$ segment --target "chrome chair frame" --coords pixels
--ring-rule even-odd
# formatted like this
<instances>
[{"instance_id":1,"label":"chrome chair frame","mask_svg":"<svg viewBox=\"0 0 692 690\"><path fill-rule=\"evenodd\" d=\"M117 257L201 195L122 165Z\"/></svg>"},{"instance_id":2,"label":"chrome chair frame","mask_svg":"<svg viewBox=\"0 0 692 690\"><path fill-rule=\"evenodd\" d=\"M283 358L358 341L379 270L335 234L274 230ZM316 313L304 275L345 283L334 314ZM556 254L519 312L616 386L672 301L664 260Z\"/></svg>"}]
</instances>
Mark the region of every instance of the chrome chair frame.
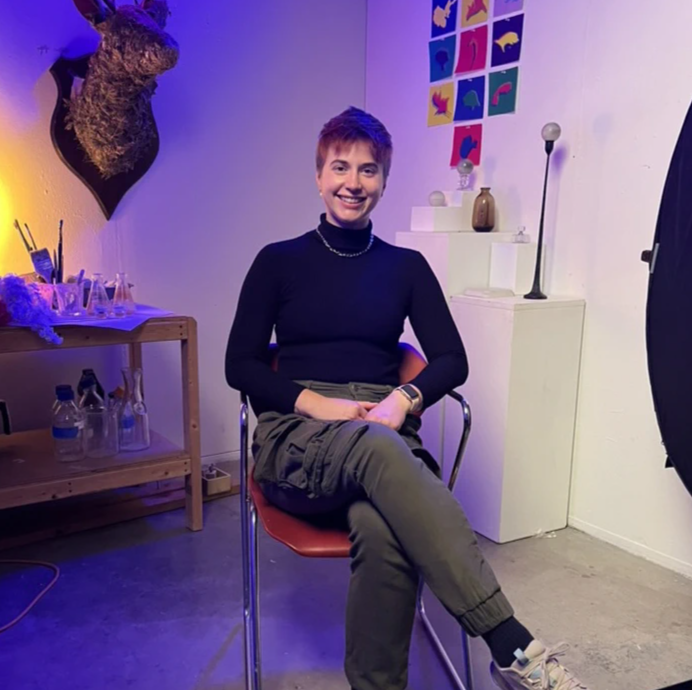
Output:
<instances>
[{"instance_id":1,"label":"chrome chair frame","mask_svg":"<svg viewBox=\"0 0 692 690\"><path fill-rule=\"evenodd\" d=\"M241 433L240 483L243 577L244 651L245 684L246 690L262 690L261 667L260 620L259 572L259 545L257 523L257 512L249 489L248 474L251 470L249 459L249 411L247 395L241 393L240 427ZM427 614L423 599L424 583L421 578L417 598L417 612L434 647L456 687L460 690L473 690L473 684L469 640L465 632L461 631L465 679L461 679ZM470 406L464 397L456 391L451 391L447 394L461 405L464 426L448 482L450 492L454 489L469 437L472 420Z\"/></svg>"}]
</instances>

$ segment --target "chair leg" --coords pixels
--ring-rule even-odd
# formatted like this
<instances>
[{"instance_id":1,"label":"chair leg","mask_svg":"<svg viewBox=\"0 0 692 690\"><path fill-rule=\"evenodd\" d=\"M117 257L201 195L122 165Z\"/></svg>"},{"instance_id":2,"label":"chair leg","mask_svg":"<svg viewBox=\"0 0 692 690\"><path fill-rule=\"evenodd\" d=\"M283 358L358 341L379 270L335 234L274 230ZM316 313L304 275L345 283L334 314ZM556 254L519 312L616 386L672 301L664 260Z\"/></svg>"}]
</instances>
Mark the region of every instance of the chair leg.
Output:
<instances>
[{"instance_id":1,"label":"chair leg","mask_svg":"<svg viewBox=\"0 0 692 690\"><path fill-rule=\"evenodd\" d=\"M244 658L245 684L246 690L261 690L260 629L259 596L258 541L257 518L256 510L246 487L247 477L243 477L241 472L241 513L243 585L244 643Z\"/></svg>"},{"instance_id":2,"label":"chair leg","mask_svg":"<svg viewBox=\"0 0 692 690\"><path fill-rule=\"evenodd\" d=\"M261 690L260 631L259 597L258 544L257 515L255 507L251 497L248 485L249 461L249 412L246 396L241 393L240 426L241 453L240 462L240 474L241 532L243 579L244 664L246 690Z\"/></svg>"},{"instance_id":3,"label":"chair leg","mask_svg":"<svg viewBox=\"0 0 692 690\"><path fill-rule=\"evenodd\" d=\"M256 511L250 499L246 500L247 505L243 506L246 527L243 531L244 626L244 650L245 684L246 690L261 690L262 686L261 673L260 645L259 581L258 556L258 536Z\"/></svg>"},{"instance_id":4,"label":"chair leg","mask_svg":"<svg viewBox=\"0 0 692 690\"><path fill-rule=\"evenodd\" d=\"M465 683L461 679L446 650L427 615L423 599L424 581L421 579L418 590L417 601L417 611L427 633L436 651L442 660L445 667L455 686L460 690L473 690L473 681L471 663L469 640L465 631L461 630L465 674Z\"/></svg>"}]
</instances>

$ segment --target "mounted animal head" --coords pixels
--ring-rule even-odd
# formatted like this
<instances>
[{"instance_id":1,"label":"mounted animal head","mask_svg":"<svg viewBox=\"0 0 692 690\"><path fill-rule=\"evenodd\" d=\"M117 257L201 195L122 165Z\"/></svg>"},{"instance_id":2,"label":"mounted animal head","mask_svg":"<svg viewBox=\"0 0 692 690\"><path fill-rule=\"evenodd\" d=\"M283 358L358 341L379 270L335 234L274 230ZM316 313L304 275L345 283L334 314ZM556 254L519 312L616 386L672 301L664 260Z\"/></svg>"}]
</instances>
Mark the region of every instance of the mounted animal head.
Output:
<instances>
[{"instance_id":1,"label":"mounted animal head","mask_svg":"<svg viewBox=\"0 0 692 690\"><path fill-rule=\"evenodd\" d=\"M179 53L178 44L164 29L169 12L166 0L143 0L134 5L129 4L116 7L114 0L73 0L81 13L101 35L101 41L97 50L91 58L83 88L70 104L70 122L81 145L104 178L132 169L155 136L155 126L150 109L150 100L156 86L155 78L176 65Z\"/></svg>"}]
</instances>

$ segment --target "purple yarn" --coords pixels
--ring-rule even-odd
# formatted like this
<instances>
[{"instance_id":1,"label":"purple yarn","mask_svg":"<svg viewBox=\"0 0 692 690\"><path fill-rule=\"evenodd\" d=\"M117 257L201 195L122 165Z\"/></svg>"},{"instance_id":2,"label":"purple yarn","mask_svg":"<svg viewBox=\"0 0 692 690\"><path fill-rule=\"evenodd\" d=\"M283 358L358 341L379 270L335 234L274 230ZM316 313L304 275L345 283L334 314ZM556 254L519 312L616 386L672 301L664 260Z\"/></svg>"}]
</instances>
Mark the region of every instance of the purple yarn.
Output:
<instances>
[{"instance_id":1,"label":"purple yarn","mask_svg":"<svg viewBox=\"0 0 692 690\"><path fill-rule=\"evenodd\" d=\"M52 325L52 312L41 297L37 288L32 285L28 285L20 278L11 274L0 278L0 297L12 318L12 324L28 327L42 338L51 343L58 345L64 340L54 332Z\"/></svg>"}]
</instances>

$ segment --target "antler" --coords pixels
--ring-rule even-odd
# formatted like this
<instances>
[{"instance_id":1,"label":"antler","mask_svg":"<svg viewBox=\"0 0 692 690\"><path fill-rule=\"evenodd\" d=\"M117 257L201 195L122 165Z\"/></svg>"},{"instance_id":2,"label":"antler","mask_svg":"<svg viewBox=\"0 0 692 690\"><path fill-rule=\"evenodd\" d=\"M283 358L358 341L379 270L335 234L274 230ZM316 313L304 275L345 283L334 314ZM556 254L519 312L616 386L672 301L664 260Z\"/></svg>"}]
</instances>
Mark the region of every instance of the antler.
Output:
<instances>
[{"instance_id":1,"label":"antler","mask_svg":"<svg viewBox=\"0 0 692 690\"><path fill-rule=\"evenodd\" d=\"M168 7L167 0L143 0L141 5L143 10L147 12L158 25L163 29L165 26L170 12Z\"/></svg>"},{"instance_id":2,"label":"antler","mask_svg":"<svg viewBox=\"0 0 692 690\"><path fill-rule=\"evenodd\" d=\"M112 0L73 0L78 10L91 24L96 25L101 23L115 12L115 6Z\"/></svg>"}]
</instances>

